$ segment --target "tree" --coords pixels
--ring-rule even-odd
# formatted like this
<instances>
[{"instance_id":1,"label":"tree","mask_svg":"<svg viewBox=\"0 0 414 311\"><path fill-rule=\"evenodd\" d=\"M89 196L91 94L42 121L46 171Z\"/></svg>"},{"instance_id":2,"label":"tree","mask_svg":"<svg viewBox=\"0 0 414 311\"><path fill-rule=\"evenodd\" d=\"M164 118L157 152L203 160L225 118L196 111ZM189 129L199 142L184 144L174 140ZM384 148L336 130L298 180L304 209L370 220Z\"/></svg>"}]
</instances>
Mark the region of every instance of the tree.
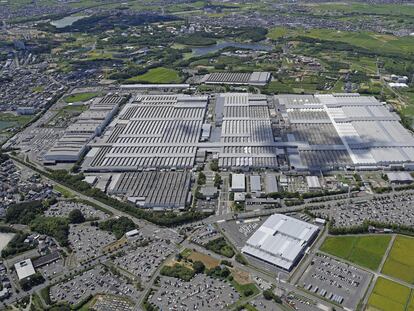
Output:
<instances>
[{"instance_id":1,"label":"tree","mask_svg":"<svg viewBox=\"0 0 414 311\"><path fill-rule=\"evenodd\" d=\"M74 209L69 213L68 218L70 223L75 224L83 223L85 220L85 218L82 212L78 209Z\"/></svg>"},{"instance_id":2,"label":"tree","mask_svg":"<svg viewBox=\"0 0 414 311\"><path fill-rule=\"evenodd\" d=\"M206 183L206 177L204 173L203 172L199 172L198 177L197 183L200 185L202 185Z\"/></svg>"},{"instance_id":3,"label":"tree","mask_svg":"<svg viewBox=\"0 0 414 311\"><path fill-rule=\"evenodd\" d=\"M214 183L215 187L218 187L216 188L220 187L220 186L222 182L222 180L220 174L216 173L214 179Z\"/></svg>"},{"instance_id":4,"label":"tree","mask_svg":"<svg viewBox=\"0 0 414 311\"><path fill-rule=\"evenodd\" d=\"M251 296L253 294L253 290L249 288L247 290L246 288L243 292L243 295L246 297Z\"/></svg>"},{"instance_id":5,"label":"tree","mask_svg":"<svg viewBox=\"0 0 414 311\"><path fill-rule=\"evenodd\" d=\"M200 261L195 261L192 266L193 266L194 271L196 274L203 273L205 269L205 265Z\"/></svg>"},{"instance_id":6,"label":"tree","mask_svg":"<svg viewBox=\"0 0 414 311\"><path fill-rule=\"evenodd\" d=\"M218 160L215 159L211 161L210 165L210 169L213 171L218 171L219 167L218 164Z\"/></svg>"},{"instance_id":7,"label":"tree","mask_svg":"<svg viewBox=\"0 0 414 311\"><path fill-rule=\"evenodd\" d=\"M273 299L275 295L271 289L267 289L263 291L263 295L266 300L271 300Z\"/></svg>"}]
</instances>

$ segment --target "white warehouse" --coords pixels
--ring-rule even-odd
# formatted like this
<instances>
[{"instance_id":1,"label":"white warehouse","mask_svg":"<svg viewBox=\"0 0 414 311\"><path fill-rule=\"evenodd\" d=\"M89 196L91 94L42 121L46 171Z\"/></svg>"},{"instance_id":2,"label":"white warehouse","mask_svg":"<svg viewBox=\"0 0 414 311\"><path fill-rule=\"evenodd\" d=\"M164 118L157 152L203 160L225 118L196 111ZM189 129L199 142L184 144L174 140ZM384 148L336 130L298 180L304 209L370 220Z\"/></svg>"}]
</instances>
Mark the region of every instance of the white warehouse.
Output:
<instances>
[{"instance_id":1,"label":"white warehouse","mask_svg":"<svg viewBox=\"0 0 414 311\"><path fill-rule=\"evenodd\" d=\"M280 214L274 214L268 218L248 240L242 250L243 253L264 261L271 264L289 271L298 263L305 250L312 242L316 237L319 230L317 226L308 223L291 217Z\"/></svg>"}]
</instances>

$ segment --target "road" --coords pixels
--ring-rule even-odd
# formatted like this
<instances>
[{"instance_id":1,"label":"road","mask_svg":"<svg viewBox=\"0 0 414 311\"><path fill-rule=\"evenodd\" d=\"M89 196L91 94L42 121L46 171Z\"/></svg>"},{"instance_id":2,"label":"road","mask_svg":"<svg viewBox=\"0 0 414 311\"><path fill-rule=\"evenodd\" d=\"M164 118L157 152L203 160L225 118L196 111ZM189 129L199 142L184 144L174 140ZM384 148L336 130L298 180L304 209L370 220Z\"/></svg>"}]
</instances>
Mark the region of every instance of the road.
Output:
<instances>
[{"instance_id":1,"label":"road","mask_svg":"<svg viewBox=\"0 0 414 311\"><path fill-rule=\"evenodd\" d=\"M302 290L296 285L301 276L304 272L327 235L327 230L324 230L320 237L314 243L309 254L305 256L301 263L293 273L289 282L284 281L277 283L274 274L267 271L262 270L250 265L245 266L232 259L233 266L257 276L270 283L275 285L284 291L285 293L294 292L323 306L333 307L338 310L338 306ZM115 216L124 216L129 218L140 227L147 227L149 230L159 228L149 222L132 216L116 209L93 198L71 189L45 176L45 172L41 170L45 179L52 185L58 185L64 189L72 193L79 198L90 202L98 206L111 212ZM259 210L248 212L238 215L239 218L248 218L269 215L275 213L281 213L292 212L301 210L305 207L319 206L323 203L308 203L302 205L290 207L284 207L265 210ZM206 224L211 224L226 220L230 220L235 217L235 213L222 210L218 215L210 216L202 221ZM207 251L185 239L179 246L176 252L169 256L170 259L185 247L205 253ZM140 306L146 294L150 290L154 280L160 273L161 265L156 271L149 282L143 285L145 289L144 294L139 298ZM372 273L376 277L383 277L403 284L414 289L414 285L407 284L388 276L383 275L380 271L372 271L356 265L352 263L352 265ZM366 200L370 198L388 196L391 194L368 195L360 200ZM228 258L209 252L211 256L219 260L229 260ZM223 186L223 191L227 196L227 181ZM102 260L106 258L97 258L91 264L95 264ZM27 169L32 170L27 164L19 162L17 163L26 167ZM17 297L22 297L28 293L21 293L14 297L13 301ZM227 206L226 202L223 197L220 203ZM343 199L339 201L330 201L333 202L345 202L349 199ZM34 291L44 287L45 285L33 290ZM390 245L387 254L391 248ZM341 261L345 260L336 258Z\"/></svg>"},{"instance_id":2,"label":"road","mask_svg":"<svg viewBox=\"0 0 414 311\"><path fill-rule=\"evenodd\" d=\"M64 185L53 180L49 178L45 175L45 171L39 168L38 168L41 172L42 178L46 180L49 184L53 185L57 185L62 188L70 192L80 199L90 202L98 206L111 212L115 216L121 217L124 216L130 218L136 224L139 226L143 226L147 225L156 227L147 221L146 220L137 218L112 207L93 198L85 195ZM27 169L33 171L33 173L40 173L37 171L35 171L29 166L23 162L17 161L16 162L15 157L11 156L11 158L15 160L16 165L23 165Z\"/></svg>"}]
</instances>

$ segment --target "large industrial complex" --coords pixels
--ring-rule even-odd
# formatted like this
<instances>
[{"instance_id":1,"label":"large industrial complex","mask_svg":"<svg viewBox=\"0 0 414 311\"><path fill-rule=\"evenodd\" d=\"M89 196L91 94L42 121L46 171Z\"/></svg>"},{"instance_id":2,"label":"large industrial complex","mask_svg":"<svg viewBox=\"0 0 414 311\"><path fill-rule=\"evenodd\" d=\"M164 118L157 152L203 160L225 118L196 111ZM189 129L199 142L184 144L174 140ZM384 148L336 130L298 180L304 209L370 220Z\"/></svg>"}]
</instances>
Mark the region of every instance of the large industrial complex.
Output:
<instances>
[{"instance_id":1,"label":"large industrial complex","mask_svg":"<svg viewBox=\"0 0 414 311\"><path fill-rule=\"evenodd\" d=\"M226 169L248 169L263 168L302 171L328 171L340 169L372 170L385 167L410 169L414 160L414 137L401 125L398 115L373 97L350 94L302 95L277 95L273 97L244 93L225 93L214 96L195 96L178 94L158 95L135 94L113 121L116 111L125 98L118 95L110 95L93 101L89 109L81 114L76 122L67 128L64 134L44 156L45 163L52 164L58 162L76 162L87 152L82 166L85 172L119 172L152 169L192 169L195 165L203 162L205 152L217 155L219 167ZM215 113L207 114L208 108Z\"/></svg>"},{"instance_id":2,"label":"large industrial complex","mask_svg":"<svg viewBox=\"0 0 414 311\"><path fill-rule=\"evenodd\" d=\"M130 311L414 311L414 11L413 0L269 0L122 0L0 0L0 310L26 311L62 310Z\"/></svg>"}]
</instances>

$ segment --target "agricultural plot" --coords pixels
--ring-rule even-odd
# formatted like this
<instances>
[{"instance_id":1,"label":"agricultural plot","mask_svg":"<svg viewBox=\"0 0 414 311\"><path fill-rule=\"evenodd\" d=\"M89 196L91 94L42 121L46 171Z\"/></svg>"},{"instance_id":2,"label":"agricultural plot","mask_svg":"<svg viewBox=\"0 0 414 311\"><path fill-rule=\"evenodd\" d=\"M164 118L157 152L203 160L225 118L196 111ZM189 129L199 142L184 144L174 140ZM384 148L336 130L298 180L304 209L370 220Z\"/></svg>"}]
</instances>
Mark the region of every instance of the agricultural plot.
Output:
<instances>
[{"instance_id":1,"label":"agricultural plot","mask_svg":"<svg viewBox=\"0 0 414 311\"><path fill-rule=\"evenodd\" d=\"M349 261L372 270L376 270L381 262L381 261L390 241L391 237L390 236L380 235L371 236L365 235L367 236L346 236L328 237L321 247L321 251L328 253L332 255Z\"/></svg>"},{"instance_id":2,"label":"agricultural plot","mask_svg":"<svg viewBox=\"0 0 414 311\"><path fill-rule=\"evenodd\" d=\"M154 68L149 70L149 71L144 74L128 79L129 82L133 82L158 83L180 83L181 79L177 71L172 69L161 67L157 67L159 68Z\"/></svg>"},{"instance_id":3,"label":"agricultural plot","mask_svg":"<svg viewBox=\"0 0 414 311\"><path fill-rule=\"evenodd\" d=\"M389 275L402 280L408 283L414 284L414 238L398 235L395 240L392 248L382 270L383 274Z\"/></svg>"},{"instance_id":4,"label":"agricultural plot","mask_svg":"<svg viewBox=\"0 0 414 311\"><path fill-rule=\"evenodd\" d=\"M356 32L339 31L328 29L313 29L309 30L297 29L290 29L278 27L269 31L268 37L272 39L279 39L281 36L295 38L304 37L321 40L341 42L372 51L377 51L380 47L382 52L393 54L410 54L414 49L414 37L396 37L392 35L378 34L366 31Z\"/></svg>"},{"instance_id":5,"label":"agricultural plot","mask_svg":"<svg viewBox=\"0 0 414 311\"><path fill-rule=\"evenodd\" d=\"M384 278L379 278L376 283L372 293L368 301L368 306L367 310L371 311L375 310L388 311L402 311L406 310L406 306L410 297L410 289L402 285Z\"/></svg>"}]
</instances>

